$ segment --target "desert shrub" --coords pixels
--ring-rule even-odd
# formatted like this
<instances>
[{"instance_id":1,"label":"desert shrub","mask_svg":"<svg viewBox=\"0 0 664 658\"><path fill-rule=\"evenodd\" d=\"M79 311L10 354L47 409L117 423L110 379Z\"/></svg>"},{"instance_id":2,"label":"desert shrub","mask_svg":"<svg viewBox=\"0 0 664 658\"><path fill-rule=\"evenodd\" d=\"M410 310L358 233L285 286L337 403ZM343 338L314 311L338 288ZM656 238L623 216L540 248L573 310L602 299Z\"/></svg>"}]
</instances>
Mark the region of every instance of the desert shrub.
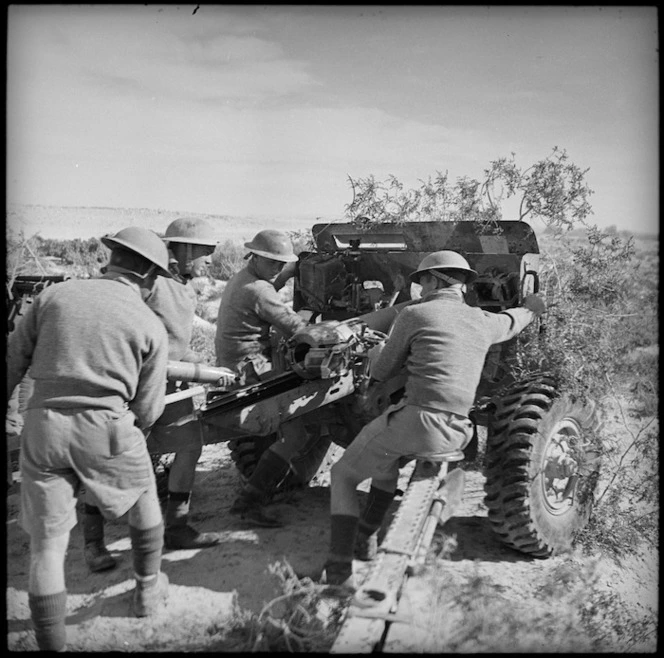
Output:
<instances>
[{"instance_id":1,"label":"desert shrub","mask_svg":"<svg viewBox=\"0 0 664 658\"><path fill-rule=\"evenodd\" d=\"M222 281L227 281L236 273L242 269L246 264L245 256L248 252L246 248L240 243L230 240L226 240L223 244L219 245L212 256L211 276ZM314 245L310 230L286 231L293 244L294 253L298 254L304 251L311 251Z\"/></svg>"},{"instance_id":2,"label":"desert shrub","mask_svg":"<svg viewBox=\"0 0 664 658\"><path fill-rule=\"evenodd\" d=\"M615 556L627 554L643 540L656 544L658 535L658 435L652 421L658 409L657 294L653 272L638 258L631 238L625 239L593 228L588 229L586 244L559 245L555 258L545 256L543 272L549 306L541 327L532 327L520 341L521 350L513 369L520 375L539 368L554 373L560 389L580 398L598 401L600 416L605 419L617 408L617 434L600 432L597 438L602 456L602 476L597 491L593 515L587 527L576 538L587 550L600 549ZM624 411L624 397L632 399L636 412L631 415Z\"/></svg>"},{"instance_id":3,"label":"desert shrub","mask_svg":"<svg viewBox=\"0 0 664 658\"><path fill-rule=\"evenodd\" d=\"M42 275L50 273L47 258L48 254L43 254L40 250L40 237L35 235L27 239L22 231L18 233L8 229L6 233L6 275L7 281L10 286L15 277L21 275Z\"/></svg>"},{"instance_id":4,"label":"desert shrub","mask_svg":"<svg viewBox=\"0 0 664 658\"><path fill-rule=\"evenodd\" d=\"M519 352L511 367L515 377L525 377L528 373L545 370L555 377L559 389L581 399L598 402L600 419L608 419L617 407L617 432L600 432L593 438L602 453L602 475L597 489L593 515L588 525L576 538L589 551L599 549L614 556L627 554L643 541L656 543L658 534L658 435L652 423L658 407L658 332L656 279L652 262L647 264L639 257L631 237L624 238L589 227L584 238L565 240L560 236L546 247L542 256L541 281L548 308L540 323L530 326L519 338ZM633 414L624 411L625 398L632 400Z\"/></svg>"},{"instance_id":5,"label":"desert shrub","mask_svg":"<svg viewBox=\"0 0 664 658\"><path fill-rule=\"evenodd\" d=\"M345 209L346 218L360 228L383 223L401 223L407 221L477 221L489 227L502 217L501 203L512 196L520 200L518 219L540 218L549 226L567 230L584 221L592 211L589 200L593 192L585 182L585 172L572 162L565 150L554 147L548 156L524 169L517 165L514 152L509 158L500 158L491 162L482 180L461 177L451 184L447 172L436 171L436 176L421 182L418 188L405 189L403 183L391 174L385 181L379 181L372 175L348 179L354 196Z\"/></svg>"},{"instance_id":6,"label":"desert shrub","mask_svg":"<svg viewBox=\"0 0 664 658\"><path fill-rule=\"evenodd\" d=\"M308 229L293 231L288 231L287 233L292 241L294 253L297 255L305 251L309 252L314 250L315 245L311 231Z\"/></svg>"},{"instance_id":7,"label":"desert shrub","mask_svg":"<svg viewBox=\"0 0 664 658\"><path fill-rule=\"evenodd\" d=\"M314 583L310 578L299 578L287 561L283 560L269 565L269 570L279 581L282 594L266 604L258 615L251 620L252 651L269 652L329 652L338 632L344 608L348 603L350 597L332 599L327 598L326 605L322 605L322 593L328 587Z\"/></svg>"},{"instance_id":8,"label":"desert shrub","mask_svg":"<svg viewBox=\"0 0 664 658\"><path fill-rule=\"evenodd\" d=\"M233 275L244 267L246 263L244 259L247 251L243 246L231 240L226 240L224 243L218 246L212 256L212 261L210 271L211 276L222 281L228 281Z\"/></svg>"},{"instance_id":9,"label":"desert shrub","mask_svg":"<svg viewBox=\"0 0 664 658\"><path fill-rule=\"evenodd\" d=\"M639 282L642 278L632 241L609 236L592 226L587 233L587 244L580 246L559 243L556 255L543 254L540 278L548 308L543 320L522 334L518 359L511 365L517 377L545 369L555 375L560 387L574 396L600 399L611 392L613 384L629 365L630 354L637 348L656 343L657 317L652 290L644 290Z\"/></svg>"},{"instance_id":10,"label":"desert shrub","mask_svg":"<svg viewBox=\"0 0 664 658\"><path fill-rule=\"evenodd\" d=\"M87 277L98 276L100 268L109 261L110 250L104 246L100 239L95 237L85 240L81 239L67 240L48 239L37 237L38 244L37 249L41 255L58 258L64 266L68 266L71 275L77 277Z\"/></svg>"},{"instance_id":11,"label":"desert shrub","mask_svg":"<svg viewBox=\"0 0 664 658\"><path fill-rule=\"evenodd\" d=\"M189 284L193 287L196 292L198 300L196 310L196 315L200 318L210 323L216 323L221 296L227 283L210 277L198 277L191 280Z\"/></svg>"},{"instance_id":12,"label":"desert shrub","mask_svg":"<svg viewBox=\"0 0 664 658\"><path fill-rule=\"evenodd\" d=\"M214 341L216 329L216 325L206 321L196 316L193 327L192 334L192 338L190 342L190 348L203 356L205 363L214 364L216 360Z\"/></svg>"},{"instance_id":13,"label":"desert shrub","mask_svg":"<svg viewBox=\"0 0 664 658\"><path fill-rule=\"evenodd\" d=\"M534 576L531 582L535 595L524 600L506 599L499 586L478 567L466 577L443 567L429 571L429 578L434 584L429 616L418 620L421 626L429 631L420 649L424 653L539 653L551 651L557 653L590 653L640 650L654 646L657 620L652 615L638 619L628 613L618 596L602 587L598 560L574 554L561 559L554 569Z\"/></svg>"},{"instance_id":14,"label":"desert shrub","mask_svg":"<svg viewBox=\"0 0 664 658\"><path fill-rule=\"evenodd\" d=\"M519 335L517 356L506 366L516 380L547 371L553 377L559 390L579 399L598 401L602 417L618 395L637 396L638 413L645 419L631 441L609 443L601 433L591 439L601 441L606 475L596 506L596 523L590 525L585 537L587 546L602 546L614 552L621 549L618 541L609 544L603 526L632 533L623 543L626 551L638 541L656 536L658 528L653 514L640 514L639 497L650 499L658 495L658 479L652 476L641 480L641 491L630 488L627 463L658 459L653 446L657 439L655 432L641 431L658 409L658 256L647 245L645 252L637 253L633 237L610 226L605 232L586 222L592 211L589 201L592 192L585 182L585 171L570 162L565 151L555 148L548 157L523 170L517 166L514 157L493 160L481 181L461 177L454 185L441 173L409 191L392 175L383 183L373 177L350 179L354 198L346 207L346 218L360 228L376 224L423 220L447 221L476 220L478 232L500 233L501 201L515 195L520 201L518 219L539 218L546 224L541 247L540 283L549 308L542 318ZM621 496L626 500L620 507L614 504Z\"/></svg>"}]
</instances>

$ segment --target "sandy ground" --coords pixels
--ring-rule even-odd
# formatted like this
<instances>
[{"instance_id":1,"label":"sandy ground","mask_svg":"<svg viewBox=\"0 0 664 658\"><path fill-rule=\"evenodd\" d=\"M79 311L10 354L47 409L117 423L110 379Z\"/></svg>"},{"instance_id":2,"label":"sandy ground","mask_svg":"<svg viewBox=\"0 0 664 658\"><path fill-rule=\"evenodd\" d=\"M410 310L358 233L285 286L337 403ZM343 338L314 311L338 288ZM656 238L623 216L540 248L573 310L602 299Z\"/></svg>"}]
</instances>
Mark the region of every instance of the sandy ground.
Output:
<instances>
[{"instance_id":1,"label":"sandy ground","mask_svg":"<svg viewBox=\"0 0 664 658\"><path fill-rule=\"evenodd\" d=\"M272 505L288 523L281 529L252 529L227 513L239 485L239 475L231 461L226 444L207 445L198 465L192 519L198 529L223 532L228 541L214 548L165 552L162 565L171 582L168 601L153 619L137 619L131 615L130 601L133 584L130 548L125 520L107 524L107 544L120 563L115 570L101 574L91 574L84 563L80 528L74 528L66 561L68 650L77 652L116 651L140 652L169 651L236 651L247 638L233 634L231 620L239 609L259 613L265 604L282 593L278 579L270 572L269 566L285 558L299 575L317 575L327 551L329 510L329 474L324 475L307 488L287 495ZM532 594L532 584L543 570L555 568L557 558L536 561L503 547L489 529L483 502L483 477L479 472L467 471L464 501L454 517L436 535L456 536L457 547L449 557L438 564L452 573L479 573L490 576L506 597L524 599ZM29 557L29 539L17 523L18 495L11 492L7 500L7 600L8 648L13 651L30 651L36 649L27 600ZM652 553L628 558L621 567L608 560L603 563L602 577L607 587L620 594L638 614L647 615L658 609L658 555ZM431 578L411 578L407 592L414 606L421 604L431 592ZM404 651L424 651L429 644L422 630L406 634L411 646L401 647ZM366 564L355 562L360 578L366 571ZM402 480L405 485L409 473L405 471Z\"/></svg>"}]
</instances>

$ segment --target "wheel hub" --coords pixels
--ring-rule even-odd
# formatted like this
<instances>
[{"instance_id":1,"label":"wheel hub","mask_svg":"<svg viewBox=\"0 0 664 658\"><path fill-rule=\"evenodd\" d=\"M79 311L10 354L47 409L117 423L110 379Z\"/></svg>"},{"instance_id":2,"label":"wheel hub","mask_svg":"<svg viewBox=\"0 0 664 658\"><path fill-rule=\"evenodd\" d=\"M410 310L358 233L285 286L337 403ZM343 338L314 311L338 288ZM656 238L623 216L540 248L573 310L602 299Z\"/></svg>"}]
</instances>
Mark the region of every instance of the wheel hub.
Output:
<instances>
[{"instance_id":1,"label":"wheel hub","mask_svg":"<svg viewBox=\"0 0 664 658\"><path fill-rule=\"evenodd\" d=\"M542 485L546 504L552 514L563 514L572 506L579 472L579 463L575 448L579 443L581 434L579 426L572 419L566 418L561 421L554 427L547 445L544 461L545 465L542 480Z\"/></svg>"}]
</instances>

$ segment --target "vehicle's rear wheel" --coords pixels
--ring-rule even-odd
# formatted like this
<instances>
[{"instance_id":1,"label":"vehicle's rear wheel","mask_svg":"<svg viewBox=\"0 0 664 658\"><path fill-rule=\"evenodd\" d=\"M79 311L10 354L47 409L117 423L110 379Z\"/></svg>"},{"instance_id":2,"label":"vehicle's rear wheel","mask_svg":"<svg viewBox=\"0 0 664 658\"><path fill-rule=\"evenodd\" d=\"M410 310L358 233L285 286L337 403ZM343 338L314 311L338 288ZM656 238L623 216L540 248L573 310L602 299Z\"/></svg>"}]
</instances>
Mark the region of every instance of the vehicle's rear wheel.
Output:
<instances>
[{"instance_id":1,"label":"vehicle's rear wheel","mask_svg":"<svg viewBox=\"0 0 664 658\"><path fill-rule=\"evenodd\" d=\"M485 473L485 500L491 525L503 543L521 552L537 557L545 557L570 549L576 533L586 525L590 516L599 474L600 456L597 440L598 423L594 403L575 401L568 395L558 393L553 379L545 375L513 384L497 401L489 421Z\"/></svg>"}]
</instances>

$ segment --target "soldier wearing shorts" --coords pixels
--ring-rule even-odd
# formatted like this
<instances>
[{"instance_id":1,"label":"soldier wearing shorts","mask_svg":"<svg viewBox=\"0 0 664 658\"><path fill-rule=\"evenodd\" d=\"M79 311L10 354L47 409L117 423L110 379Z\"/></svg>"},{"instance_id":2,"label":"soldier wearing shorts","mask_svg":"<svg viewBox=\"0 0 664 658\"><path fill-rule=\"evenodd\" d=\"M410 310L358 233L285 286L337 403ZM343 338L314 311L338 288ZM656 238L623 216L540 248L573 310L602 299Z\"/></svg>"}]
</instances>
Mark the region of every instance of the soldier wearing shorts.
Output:
<instances>
[{"instance_id":1,"label":"soldier wearing shorts","mask_svg":"<svg viewBox=\"0 0 664 658\"><path fill-rule=\"evenodd\" d=\"M190 347L197 300L196 292L189 282L192 278L208 275L211 256L218 242L211 227L202 219L184 217L174 220L166 229L164 240L169 250L172 279L160 278L144 296L144 301L162 322L168 332L169 360L199 363L205 359ZM188 422L170 426L177 420L192 416L195 408L191 397L167 405L164 412L153 426L147 440L148 450L152 453L175 453L168 474L168 497L165 510L165 547L170 550L203 548L218 545L222 540L222 534L214 532L200 532L189 524L190 505L197 463L202 453L203 437L200 423L194 417ZM105 546L103 518L96 506L84 503L83 529L86 561L91 571L102 571L116 567L116 561ZM166 383L166 394L175 392L176 382Z\"/></svg>"},{"instance_id":2,"label":"soldier wearing shorts","mask_svg":"<svg viewBox=\"0 0 664 658\"><path fill-rule=\"evenodd\" d=\"M466 305L464 298L465 288L478 276L463 257L454 251L444 250L427 255L410 278L422 286L421 299L405 307L395 320L386 342L370 350L371 377L379 381L389 379L405 367L408 375L404 398L364 427L331 470L331 536L324 577L328 584L354 586L352 559L372 560L377 551L377 534L395 493L400 468L413 459L443 460L451 455L458 456L472 438L473 426L468 417L480 379L486 356L491 345L509 340L520 332L545 310L544 301L532 294L525 298L522 307L494 313ZM365 506L361 514L356 488L369 477L371 485Z\"/></svg>"},{"instance_id":3,"label":"soldier wearing shorts","mask_svg":"<svg viewBox=\"0 0 664 658\"><path fill-rule=\"evenodd\" d=\"M61 651L66 647L65 615L67 598L64 563L71 530L76 524L76 497L81 485L106 518L116 519L128 513L136 585L132 603L134 615L141 617L153 614L168 594L168 578L160 571L164 529L153 470L144 435L163 412L168 346L165 328L145 304L140 293L150 289L159 274L169 278L167 249L156 233L131 226L102 241L111 248L111 266L101 279L70 280L44 290L29 308L8 341L7 366L8 399L29 368L34 384L21 437L21 525L30 536L29 606L39 649Z\"/></svg>"}]
</instances>

